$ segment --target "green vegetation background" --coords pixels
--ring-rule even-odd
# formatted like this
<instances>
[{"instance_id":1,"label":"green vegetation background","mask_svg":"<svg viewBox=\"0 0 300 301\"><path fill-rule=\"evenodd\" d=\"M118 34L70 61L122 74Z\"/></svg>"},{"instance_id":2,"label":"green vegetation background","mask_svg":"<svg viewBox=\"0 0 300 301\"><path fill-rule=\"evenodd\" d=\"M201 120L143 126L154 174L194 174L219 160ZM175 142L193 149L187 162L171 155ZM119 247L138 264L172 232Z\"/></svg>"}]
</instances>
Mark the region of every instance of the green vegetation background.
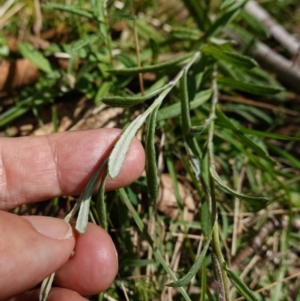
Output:
<instances>
[{"instance_id":1,"label":"green vegetation background","mask_svg":"<svg viewBox=\"0 0 300 301\"><path fill-rule=\"evenodd\" d=\"M52 119L54 133L60 124L57 107L75 95L85 95L95 107L105 102L108 106L125 108L120 123L131 137L139 130L147 153L146 175L130 187L100 197L91 202L91 216L93 221L108 228L117 246L120 260L119 275L110 289L102 295L90 296L91 300L233 300L243 295L246 300L300 300L298 275L299 229L296 225L299 218L300 191L299 100L296 90L276 79L281 77L264 69L254 60L257 43L261 41L289 60L289 55L257 20L243 9L247 1L198 1L192 0L146 1L21 1L14 3L8 12L18 5L22 6L1 24L0 59L11 61L25 57L41 70L37 81L14 94L13 102L3 106L0 112L0 127L8 137L11 127L22 118L32 114L43 128L43 119L39 112L47 107ZM292 33L299 35L300 8L296 1L270 1L260 3L279 23ZM177 210L177 218L172 217L158 207L158 188L162 174L168 174L172 184L175 201L169 211ZM27 36L40 37L53 28L61 33L52 36L47 47L37 47ZM193 200L192 218L186 219L187 206L183 199L187 195L191 195ZM108 171L110 175L117 173L118 153L110 161ZM267 225L268 231L259 245L255 239L263 234L258 230ZM11 37L18 38L18 47L13 50L7 46ZM56 199L50 201L53 216L61 203ZM124 151L129 141L127 135L119 148ZM188 189L184 196L180 193L180 182ZM64 55L65 65L58 64L58 55ZM103 214L103 203L107 199L107 214ZM272 228L270 219L280 226Z\"/></svg>"}]
</instances>

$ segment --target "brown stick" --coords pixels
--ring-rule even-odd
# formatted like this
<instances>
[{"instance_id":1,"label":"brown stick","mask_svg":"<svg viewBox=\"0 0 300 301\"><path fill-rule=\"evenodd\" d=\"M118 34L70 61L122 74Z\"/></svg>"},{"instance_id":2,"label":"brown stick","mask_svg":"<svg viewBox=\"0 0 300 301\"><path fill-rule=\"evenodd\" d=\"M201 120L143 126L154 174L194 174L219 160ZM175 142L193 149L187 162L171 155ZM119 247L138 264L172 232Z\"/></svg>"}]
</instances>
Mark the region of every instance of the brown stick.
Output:
<instances>
[{"instance_id":1,"label":"brown stick","mask_svg":"<svg viewBox=\"0 0 300 301\"><path fill-rule=\"evenodd\" d=\"M294 56L297 56L300 50L300 42L283 27L265 10L255 1L251 0L245 5L245 10L261 23L279 43L286 49Z\"/></svg>"},{"instance_id":2,"label":"brown stick","mask_svg":"<svg viewBox=\"0 0 300 301\"><path fill-rule=\"evenodd\" d=\"M265 44L260 42L257 42L253 49L253 53L254 57L259 63L262 67L276 74L277 79L294 90L298 93L300 93L300 70L298 66L291 61L278 54L273 50ZM241 45L245 46L246 44L240 37L225 28L224 31L228 36L236 41Z\"/></svg>"},{"instance_id":3,"label":"brown stick","mask_svg":"<svg viewBox=\"0 0 300 301\"><path fill-rule=\"evenodd\" d=\"M249 257L260 249L268 235L269 235L277 230L282 229L287 226L287 219L285 218L281 219L281 220L269 218L265 225L262 227L258 233L253 239L249 245L249 246L245 247L241 252L237 254L238 255L232 259L231 265L232 269L237 269L244 260Z\"/></svg>"}]
</instances>

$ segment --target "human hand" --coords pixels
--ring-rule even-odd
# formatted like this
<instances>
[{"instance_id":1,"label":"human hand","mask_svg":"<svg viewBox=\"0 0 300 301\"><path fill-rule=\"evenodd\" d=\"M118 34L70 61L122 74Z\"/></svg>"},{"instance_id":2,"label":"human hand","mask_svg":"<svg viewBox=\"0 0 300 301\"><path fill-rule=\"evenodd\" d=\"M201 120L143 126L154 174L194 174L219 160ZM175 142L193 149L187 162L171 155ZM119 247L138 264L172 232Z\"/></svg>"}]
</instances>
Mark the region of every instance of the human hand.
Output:
<instances>
[{"instance_id":1,"label":"human hand","mask_svg":"<svg viewBox=\"0 0 300 301\"><path fill-rule=\"evenodd\" d=\"M56 287L51 290L48 301L78 301L87 300L80 295L96 294L108 288L116 276L118 263L115 248L109 235L101 228L93 224L88 225L86 233L81 236L74 233L68 224L61 220L55 218L39 216L22 217L0 210L0 300L29 301L38 300L39 289L33 288L45 278L56 271L55 283ZM56 196L71 195L79 195L101 162L105 159L121 131L114 129L101 129L88 131L61 133L48 136L16 138L0 138L0 209L7 210L20 205L45 200ZM111 190L128 185L140 176L144 167L144 152L140 143L134 139L119 176L114 179L107 178L106 189ZM69 258L74 249L76 256Z\"/></svg>"}]
</instances>

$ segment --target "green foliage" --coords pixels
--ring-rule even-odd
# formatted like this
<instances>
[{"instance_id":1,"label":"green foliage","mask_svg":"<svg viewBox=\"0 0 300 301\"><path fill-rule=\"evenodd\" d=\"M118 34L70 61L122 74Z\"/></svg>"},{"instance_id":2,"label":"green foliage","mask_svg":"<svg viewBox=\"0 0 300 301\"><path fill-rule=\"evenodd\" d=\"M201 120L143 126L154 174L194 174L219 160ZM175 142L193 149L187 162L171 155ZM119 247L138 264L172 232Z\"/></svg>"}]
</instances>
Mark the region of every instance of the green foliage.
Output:
<instances>
[{"instance_id":1,"label":"green foliage","mask_svg":"<svg viewBox=\"0 0 300 301\"><path fill-rule=\"evenodd\" d=\"M33 63L40 69L46 73L50 73L53 71L49 62L39 51L35 50L35 49L31 44L27 43L20 43L19 46L19 50L21 55L25 58L26 58Z\"/></svg>"},{"instance_id":2,"label":"green foliage","mask_svg":"<svg viewBox=\"0 0 300 301\"><path fill-rule=\"evenodd\" d=\"M243 223L245 216L252 221L248 229L267 218L270 211L279 209L292 217L293 206L299 206L299 161L294 147L300 138L276 132L276 128L288 121L285 90L272 75L263 70L249 54L249 49L255 46L256 37L267 39L269 34L255 19L242 10L247 1L208 1L182 0L183 19L178 21L178 12L162 3L163 11L155 1L133 1L133 11L129 1L122 1L123 7L113 1L90 0L67 5L50 1L42 5L43 20L48 28L68 28L68 34L61 40L53 40L50 47L42 50L25 41L19 44L17 55L28 59L42 71L38 80L33 86L24 88L13 105L0 112L0 127L5 128L30 111L37 113L41 107L54 106L57 100L71 92L83 93L97 106L101 104L124 108L123 121L124 131L108 157L107 174L114 179L119 173L133 138L141 131L146 150L146 175L130 187L108 195L104 194L105 176L101 183L97 200L93 202L92 193L100 174L106 166L102 165L90 182L67 219L78 213L76 228L82 234L90 218L109 231L115 240L120 256L120 276L106 294L120 300L119 291L123 284L132 294L132 300L163 299L166 287L176 300L207 300L218 300L219 292L211 290L214 274L221 273L222 283L217 284L224 300L229 301L229 279L236 291L248 300L258 300L253 291L278 279L272 276L271 264L267 282L267 271L254 285L251 276L240 277L246 262L234 272L226 262L233 261L227 249L235 237L237 253L241 252L249 240L247 236L253 234L251 230L239 237L235 234L236 219ZM178 212L176 220L157 213L157 201L161 173L170 173ZM192 192L195 205L193 220L185 220L184 213L186 208L179 188L181 178ZM243 38L248 46L240 47L226 35L226 29ZM55 56L63 54L68 62L66 68L59 68ZM11 56L0 39L0 57ZM286 240L287 248L297 244L292 235ZM280 298L287 301L288 288L284 289ZM157 140L161 137L165 139L158 152ZM212 265L211 252L216 256L217 267ZM52 120L57 123L57 112L52 110ZM192 287L199 291L196 296L188 291ZM273 109L262 108L265 103L273 105ZM7 25L14 29L16 19ZM158 156L164 159L158 167ZM117 29L121 22L123 27L121 31ZM228 99L236 101L229 104Z\"/></svg>"},{"instance_id":3,"label":"green foliage","mask_svg":"<svg viewBox=\"0 0 300 301\"><path fill-rule=\"evenodd\" d=\"M253 293L239 277L238 275L229 269L225 266L225 269L228 274L229 277L234 284L242 295L244 296L246 300L251 301L258 301L258 299Z\"/></svg>"},{"instance_id":4,"label":"green foliage","mask_svg":"<svg viewBox=\"0 0 300 301\"><path fill-rule=\"evenodd\" d=\"M158 173L156 157L155 140L155 132L157 116L157 113L159 109L158 105L151 113L149 117L147 125L146 142L146 162L147 185L149 194L152 201L156 202L158 195L159 184L158 181Z\"/></svg>"}]
</instances>

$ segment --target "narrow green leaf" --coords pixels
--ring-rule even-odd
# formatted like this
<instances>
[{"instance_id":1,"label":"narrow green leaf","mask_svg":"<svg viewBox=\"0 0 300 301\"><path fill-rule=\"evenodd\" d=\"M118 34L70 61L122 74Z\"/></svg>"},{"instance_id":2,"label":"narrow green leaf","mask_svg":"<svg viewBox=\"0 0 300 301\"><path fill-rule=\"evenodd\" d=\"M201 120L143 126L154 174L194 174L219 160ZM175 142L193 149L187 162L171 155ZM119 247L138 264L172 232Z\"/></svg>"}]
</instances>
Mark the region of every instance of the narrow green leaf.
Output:
<instances>
[{"instance_id":1,"label":"narrow green leaf","mask_svg":"<svg viewBox=\"0 0 300 301\"><path fill-rule=\"evenodd\" d=\"M144 113L140 115L133 121L131 123L126 129L115 145L111 154L109 158L109 174L111 178L114 178L119 174L132 140L136 134L136 133L145 121L148 116L151 112L148 110L144 112Z\"/></svg>"},{"instance_id":2,"label":"narrow green leaf","mask_svg":"<svg viewBox=\"0 0 300 301\"><path fill-rule=\"evenodd\" d=\"M204 7L204 2L202 1L203 2L196 0L183 0L183 1L185 5L188 9L190 13L193 17L199 29L203 32L204 32L208 29L211 24L211 22L207 13L207 7Z\"/></svg>"},{"instance_id":3,"label":"narrow green leaf","mask_svg":"<svg viewBox=\"0 0 300 301\"><path fill-rule=\"evenodd\" d=\"M52 72L52 69L50 64L48 60L44 57L42 53L36 50L31 44L24 42L23 42L19 44L19 50L22 56L30 61L38 67L38 68L46 73L48 73Z\"/></svg>"},{"instance_id":4,"label":"narrow green leaf","mask_svg":"<svg viewBox=\"0 0 300 301\"><path fill-rule=\"evenodd\" d=\"M95 104L98 105L100 104L104 96L108 94L113 84L113 83L109 81L105 81L101 83L99 88L94 99Z\"/></svg>"},{"instance_id":5,"label":"narrow green leaf","mask_svg":"<svg viewBox=\"0 0 300 301\"><path fill-rule=\"evenodd\" d=\"M189 132L191 127L190 112L189 100L188 96L187 79L187 74L188 70L184 70L183 74L180 80L180 89L181 109L181 114L182 124L183 134L186 136Z\"/></svg>"},{"instance_id":6,"label":"narrow green leaf","mask_svg":"<svg viewBox=\"0 0 300 301\"><path fill-rule=\"evenodd\" d=\"M205 54L213 56L216 60L220 60L225 62L238 68L251 69L257 66L257 63L251 58L232 51L231 52L229 51L221 50L216 47L208 45L205 45L201 47L201 51Z\"/></svg>"},{"instance_id":7,"label":"narrow green leaf","mask_svg":"<svg viewBox=\"0 0 300 301\"><path fill-rule=\"evenodd\" d=\"M107 217L107 213L105 199L105 187L107 176L107 168L102 176L102 177L98 192L97 197L97 208L100 225L103 229L107 231L108 227Z\"/></svg>"},{"instance_id":8,"label":"narrow green leaf","mask_svg":"<svg viewBox=\"0 0 300 301\"><path fill-rule=\"evenodd\" d=\"M200 254L187 274L185 275L180 279L171 283L167 284L167 286L172 287L180 287L188 285L191 280L202 266L202 263L205 257L211 241L212 231L209 235L207 240L206 241Z\"/></svg>"},{"instance_id":9,"label":"narrow green leaf","mask_svg":"<svg viewBox=\"0 0 300 301\"><path fill-rule=\"evenodd\" d=\"M83 192L80 202L80 207L77 219L75 228L77 232L81 234L85 233L86 227L87 227L89 214L91 197L92 197L97 181L101 172L104 167L104 166L103 162L100 167L93 175L89 181L86 187Z\"/></svg>"},{"instance_id":10,"label":"narrow green leaf","mask_svg":"<svg viewBox=\"0 0 300 301\"><path fill-rule=\"evenodd\" d=\"M86 46L94 43L101 38L97 35L92 35L86 38L82 38L84 39L79 40L72 45L71 50L72 51L77 51Z\"/></svg>"},{"instance_id":11,"label":"narrow green leaf","mask_svg":"<svg viewBox=\"0 0 300 301\"><path fill-rule=\"evenodd\" d=\"M144 122L149 114L158 106L160 105L165 97L181 78L184 72L184 70L188 70L193 63L199 58L201 52L195 52L192 57L176 76L173 80L168 83L169 87L162 92L161 93L147 110L136 118L127 128L115 145L113 150L110 156L108 165L109 169L109 174L112 178L116 177L119 173L123 164L127 152L130 146L131 142L137 131Z\"/></svg>"},{"instance_id":12,"label":"narrow green leaf","mask_svg":"<svg viewBox=\"0 0 300 301\"><path fill-rule=\"evenodd\" d=\"M209 42L208 46L209 45L214 45L214 47L216 47L220 50L228 50L226 51L232 50L232 46L236 46L237 43L233 40L225 39L217 37L212 37L208 40ZM204 46L207 45L206 43Z\"/></svg>"},{"instance_id":13,"label":"narrow green leaf","mask_svg":"<svg viewBox=\"0 0 300 301\"><path fill-rule=\"evenodd\" d=\"M164 41L164 38L162 34L157 29L147 22L145 18L137 18L136 21L136 25L138 32L139 36L141 36L144 40L148 41L150 38L154 40L156 42L160 44L161 43ZM126 24L129 26L133 26L131 21Z\"/></svg>"},{"instance_id":14,"label":"narrow green leaf","mask_svg":"<svg viewBox=\"0 0 300 301\"><path fill-rule=\"evenodd\" d=\"M108 15L109 18L120 20L135 20L138 18L134 15L129 14L115 13L117 14Z\"/></svg>"},{"instance_id":15,"label":"narrow green leaf","mask_svg":"<svg viewBox=\"0 0 300 301\"><path fill-rule=\"evenodd\" d=\"M214 21L210 28L206 31L204 37L202 38L206 39L214 35L220 31L236 17L238 16L238 15L242 10L244 6L247 2L249 0L243 0L241 1L236 1L235 4L229 5L226 9L224 13Z\"/></svg>"},{"instance_id":16,"label":"narrow green leaf","mask_svg":"<svg viewBox=\"0 0 300 301\"><path fill-rule=\"evenodd\" d=\"M192 126L190 129L189 133L194 134L198 134L198 135L203 133L208 127L210 124L214 119L213 118L209 118L205 120L201 126Z\"/></svg>"},{"instance_id":17,"label":"narrow green leaf","mask_svg":"<svg viewBox=\"0 0 300 301\"><path fill-rule=\"evenodd\" d=\"M221 10L224 10L236 3L236 0L225 0L223 1L222 2L220 9L221 7Z\"/></svg>"},{"instance_id":18,"label":"narrow green leaf","mask_svg":"<svg viewBox=\"0 0 300 301\"><path fill-rule=\"evenodd\" d=\"M157 64L158 60L158 57L160 52L160 48L158 44L154 39L150 38L149 43L150 49L151 47L152 57L152 62L153 64Z\"/></svg>"},{"instance_id":19,"label":"narrow green leaf","mask_svg":"<svg viewBox=\"0 0 300 301\"><path fill-rule=\"evenodd\" d=\"M250 206L256 210L262 209L262 208L266 207L266 206L268 202L268 198L264 197L258 197L248 196L237 192L230 188L226 185L224 183L217 173L215 169L215 166L211 165L209 169L210 173L213 178L219 185L222 188L227 192L232 195L244 201L250 205Z\"/></svg>"},{"instance_id":20,"label":"narrow green leaf","mask_svg":"<svg viewBox=\"0 0 300 301\"><path fill-rule=\"evenodd\" d=\"M169 87L162 92L161 93L147 110L136 118L127 128L115 145L113 150L109 158L108 168L109 174L112 178L116 177L119 173L123 164L127 152L130 146L131 142L137 131L144 122L149 114L158 106L160 105L165 97L169 92L173 88L183 75L185 69L189 69L192 64L199 58L201 52L195 52L192 57L176 76L173 80L168 83Z\"/></svg>"},{"instance_id":21,"label":"narrow green leaf","mask_svg":"<svg viewBox=\"0 0 300 301\"><path fill-rule=\"evenodd\" d=\"M148 116L156 107L160 105L164 98L169 92L172 87L171 87L163 91L148 109L143 113L136 118L127 128L115 145L109 158L108 168L110 177L115 178L119 174L132 140L134 137L137 131L145 121Z\"/></svg>"},{"instance_id":22,"label":"narrow green leaf","mask_svg":"<svg viewBox=\"0 0 300 301\"><path fill-rule=\"evenodd\" d=\"M273 151L282 157L289 161L290 164L294 167L300 170L300 160L292 155L291 153L279 147L274 145L275 144L269 143L267 141L267 146Z\"/></svg>"},{"instance_id":23,"label":"narrow green leaf","mask_svg":"<svg viewBox=\"0 0 300 301\"><path fill-rule=\"evenodd\" d=\"M207 283L207 279L206 262L206 256L203 260L201 270L201 294L200 301L206 301L207 299L206 300Z\"/></svg>"},{"instance_id":24,"label":"narrow green leaf","mask_svg":"<svg viewBox=\"0 0 300 301\"><path fill-rule=\"evenodd\" d=\"M155 140L154 142L155 134L156 120L158 109L159 111L159 104L151 113L148 119L147 127L146 140L146 166L147 182L148 192L153 202L155 202L157 198L158 194L158 175L156 159Z\"/></svg>"},{"instance_id":25,"label":"narrow green leaf","mask_svg":"<svg viewBox=\"0 0 300 301\"><path fill-rule=\"evenodd\" d=\"M140 73L153 72L164 70L167 68L174 67L178 65L180 65L184 63L195 54L193 53L189 53L179 58L165 62L153 65L146 66L142 67L129 68L125 69L109 69L105 71L112 73L110 74L125 75L131 75Z\"/></svg>"},{"instance_id":26,"label":"narrow green leaf","mask_svg":"<svg viewBox=\"0 0 300 301\"><path fill-rule=\"evenodd\" d=\"M239 127L242 132L253 135L267 138L274 139L292 141L300 141L300 137L294 137L283 135L272 133L264 132L256 130L250 129L248 129L244 127L241 126Z\"/></svg>"},{"instance_id":27,"label":"narrow green leaf","mask_svg":"<svg viewBox=\"0 0 300 301\"><path fill-rule=\"evenodd\" d=\"M158 122L159 121L170 118L173 118L181 115L181 103L179 102L163 108L159 110L157 118ZM206 89L208 90L204 90L197 94L194 100L190 102L190 109L194 109L200 106L206 102L210 99L212 95L212 90L210 89Z\"/></svg>"},{"instance_id":28,"label":"narrow green leaf","mask_svg":"<svg viewBox=\"0 0 300 301\"><path fill-rule=\"evenodd\" d=\"M85 17L89 19L94 19L94 18L93 14L87 11L80 8L76 8L75 6L58 4L59 3L49 3L45 4L42 4L42 8L46 9L57 10L65 11L71 13L71 14L80 16Z\"/></svg>"},{"instance_id":29,"label":"narrow green leaf","mask_svg":"<svg viewBox=\"0 0 300 301\"><path fill-rule=\"evenodd\" d=\"M136 105L152 98L156 96L162 92L167 88L168 88L168 85L165 85L165 86L142 96L106 96L101 99L102 102L112 107L128 107Z\"/></svg>"},{"instance_id":30,"label":"narrow green leaf","mask_svg":"<svg viewBox=\"0 0 300 301\"><path fill-rule=\"evenodd\" d=\"M245 112L246 113L245 118L249 121L254 124L257 123L257 118L262 119L262 120L270 125L273 124L274 120L268 113L269 112L265 112L258 108L253 106L241 104L226 104L226 111L228 110L235 113L239 114L243 116L243 112Z\"/></svg>"},{"instance_id":31,"label":"narrow green leaf","mask_svg":"<svg viewBox=\"0 0 300 301\"><path fill-rule=\"evenodd\" d=\"M136 58L132 55L124 53L121 53L116 56L116 58L127 68L135 68L137 67L137 63ZM107 73L107 70L106 71Z\"/></svg>"},{"instance_id":32,"label":"narrow green leaf","mask_svg":"<svg viewBox=\"0 0 300 301\"><path fill-rule=\"evenodd\" d=\"M251 28L252 33L258 38L269 38L270 36L270 34L266 28L263 24L263 22L258 21L256 18L244 10L243 10L240 15L246 22Z\"/></svg>"},{"instance_id":33,"label":"narrow green leaf","mask_svg":"<svg viewBox=\"0 0 300 301\"><path fill-rule=\"evenodd\" d=\"M195 138L190 136L190 130L193 128L191 124L190 111L190 104L188 92L188 68L185 68L179 83L180 92L181 108L182 129L185 142L185 146L187 150L189 157L189 161L192 168L198 180L200 180L201 172L201 167L200 169L201 163L200 164L201 153L198 144Z\"/></svg>"},{"instance_id":34,"label":"narrow green leaf","mask_svg":"<svg viewBox=\"0 0 300 301\"><path fill-rule=\"evenodd\" d=\"M71 222L70 221L75 215L78 210L79 210L79 212L75 227L75 229L79 234L83 234L85 231L87 226L89 213L89 209L90 201L92 196L98 179L103 169L106 165L107 163L107 159L105 159L101 164L96 171L92 176L89 181L84 190L76 202L76 203L69 214L63 219L67 222Z\"/></svg>"},{"instance_id":35,"label":"narrow green leaf","mask_svg":"<svg viewBox=\"0 0 300 301\"><path fill-rule=\"evenodd\" d=\"M265 96L272 95L285 91L282 87L272 87L261 85L254 84L230 78L220 77L215 78L217 79L218 83L222 84L229 87L237 89L237 90L247 92L252 94Z\"/></svg>"},{"instance_id":36,"label":"narrow green leaf","mask_svg":"<svg viewBox=\"0 0 300 301\"><path fill-rule=\"evenodd\" d=\"M240 152L244 154L249 159L252 164L258 168L267 172L273 177L277 179L276 173L274 169L274 163L271 158L269 161L265 161L265 158L262 156L257 156L253 154L250 148L247 144L243 143L234 136L230 130L224 129L226 130L219 130L217 134L220 137L225 141L229 143L233 146Z\"/></svg>"},{"instance_id":37,"label":"narrow green leaf","mask_svg":"<svg viewBox=\"0 0 300 301\"><path fill-rule=\"evenodd\" d=\"M5 126L19 117L23 115L33 108L33 106L39 106L45 103L45 100L33 100L32 97L28 97L30 98L20 101L21 104L16 104L16 106L13 106L4 112L0 115L0 128Z\"/></svg>"},{"instance_id":38,"label":"narrow green leaf","mask_svg":"<svg viewBox=\"0 0 300 301\"><path fill-rule=\"evenodd\" d=\"M236 273L231 270L224 264L224 268L227 273L228 277L229 277L233 284L237 289L245 298L246 300L251 301L257 301L259 300L255 295L247 286Z\"/></svg>"},{"instance_id":39,"label":"narrow green leaf","mask_svg":"<svg viewBox=\"0 0 300 301\"><path fill-rule=\"evenodd\" d=\"M78 233L81 234L85 233L88 222L90 207L91 196L87 197L82 199L78 215L75 228ZM92 191L91 194L93 193Z\"/></svg>"},{"instance_id":40,"label":"narrow green leaf","mask_svg":"<svg viewBox=\"0 0 300 301\"><path fill-rule=\"evenodd\" d=\"M251 148L259 155L267 161L273 164L273 162L269 155L267 154L265 150L261 148L258 144L254 143L251 139L244 135L244 134L241 129L232 122L231 121L221 110L217 108L216 113L218 118L217 120L222 122L223 126L233 131L237 134L237 138L241 140L244 144Z\"/></svg>"},{"instance_id":41,"label":"narrow green leaf","mask_svg":"<svg viewBox=\"0 0 300 301\"><path fill-rule=\"evenodd\" d=\"M197 29L185 27L173 27L171 33L174 38L179 39L196 41L200 40L201 32Z\"/></svg>"},{"instance_id":42,"label":"narrow green leaf","mask_svg":"<svg viewBox=\"0 0 300 301\"><path fill-rule=\"evenodd\" d=\"M201 229L203 233L205 239L207 239L208 238L211 231L212 227L211 215L207 198L205 198L205 199L201 201L201 213L200 211L201 217L201 222L200 220L201 225Z\"/></svg>"},{"instance_id":43,"label":"narrow green leaf","mask_svg":"<svg viewBox=\"0 0 300 301\"><path fill-rule=\"evenodd\" d=\"M173 159L169 156L167 156L166 159L165 158L167 168L172 181L172 185L178 208L179 212L179 215L182 216L183 212L183 206L182 199L179 192L179 186L177 176L177 172L175 168L175 164ZM170 146L166 141L166 148L170 153Z\"/></svg>"},{"instance_id":44,"label":"narrow green leaf","mask_svg":"<svg viewBox=\"0 0 300 301\"><path fill-rule=\"evenodd\" d=\"M256 37L248 30L247 30L239 25L237 25L233 23L227 25L227 29L231 31L233 33L246 45L248 45L247 48L248 49L253 49L255 46L256 48L255 43Z\"/></svg>"},{"instance_id":45,"label":"narrow green leaf","mask_svg":"<svg viewBox=\"0 0 300 301\"><path fill-rule=\"evenodd\" d=\"M95 15L100 16L100 17L103 16L102 6L100 6L100 2L96 0L90 0L91 6L91 8Z\"/></svg>"}]
</instances>

